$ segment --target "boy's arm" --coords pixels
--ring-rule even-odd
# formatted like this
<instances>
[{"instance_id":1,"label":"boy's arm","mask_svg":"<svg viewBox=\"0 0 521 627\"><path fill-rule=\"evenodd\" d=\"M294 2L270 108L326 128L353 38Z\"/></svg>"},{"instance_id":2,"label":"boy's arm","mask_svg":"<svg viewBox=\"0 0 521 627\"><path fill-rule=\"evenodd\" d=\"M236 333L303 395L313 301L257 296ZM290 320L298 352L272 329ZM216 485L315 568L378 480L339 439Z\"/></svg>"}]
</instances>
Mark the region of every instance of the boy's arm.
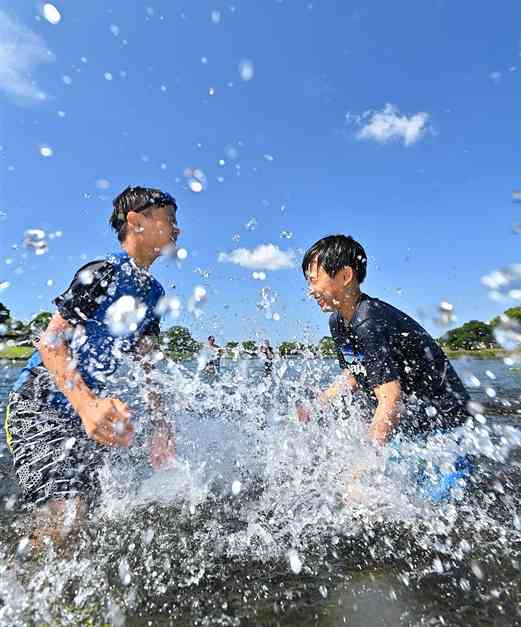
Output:
<instances>
[{"instance_id":1,"label":"boy's arm","mask_svg":"<svg viewBox=\"0 0 521 627\"><path fill-rule=\"evenodd\" d=\"M334 382L327 388L318 394L317 399L321 406L325 407L345 392L348 391L353 392L357 386L356 378L346 369L342 369L341 374L336 377ZM311 412L309 408L297 402L297 415L300 422L308 422L311 418Z\"/></svg>"},{"instance_id":2,"label":"boy's arm","mask_svg":"<svg viewBox=\"0 0 521 627\"><path fill-rule=\"evenodd\" d=\"M386 443L390 435L399 422L402 408L401 397L401 386L399 380L388 382L374 388L374 393L378 402L370 427L370 434L373 440L381 445Z\"/></svg>"},{"instance_id":3,"label":"boy's arm","mask_svg":"<svg viewBox=\"0 0 521 627\"><path fill-rule=\"evenodd\" d=\"M153 335L145 335L140 340L137 348L140 364L144 372L144 382L148 388L145 396L146 402L151 411L152 419L154 430L150 443L149 458L151 464L154 470L159 470L168 462L175 458L175 435L173 427L166 422L162 415L166 413L166 407L163 396L157 387L154 388L154 383L150 375L154 366L148 356L157 347Z\"/></svg>"},{"instance_id":4,"label":"boy's arm","mask_svg":"<svg viewBox=\"0 0 521 627\"><path fill-rule=\"evenodd\" d=\"M112 446L129 446L132 440L133 430L130 420L130 414L126 405L117 399L102 399L97 397L87 385L75 367L69 347L67 338L72 332L73 328L59 313L55 313L51 319L47 328L40 339L39 350L43 363L53 378L59 390L63 393L80 417L87 435L101 444Z\"/></svg>"}]
</instances>

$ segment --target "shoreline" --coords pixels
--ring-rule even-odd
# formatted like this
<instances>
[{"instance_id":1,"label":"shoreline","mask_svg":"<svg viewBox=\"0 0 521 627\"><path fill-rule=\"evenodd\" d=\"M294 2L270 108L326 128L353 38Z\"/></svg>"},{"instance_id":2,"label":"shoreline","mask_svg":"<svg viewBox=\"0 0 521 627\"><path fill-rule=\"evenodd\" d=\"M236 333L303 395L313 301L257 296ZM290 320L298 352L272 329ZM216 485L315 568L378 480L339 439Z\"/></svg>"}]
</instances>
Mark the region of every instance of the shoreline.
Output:
<instances>
[{"instance_id":1,"label":"shoreline","mask_svg":"<svg viewBox=\"0 0 521 627\"><path fill-rule=\"evenodd\" d=\"M502 359L512 354L504 350L500 349L454 350L442 349L449 359L465 358L482 359ZM11 362L18 363L25 362L31 355L34 351L34 347L9 347L0 351L0 362ZM300 359L301 355L289 355L281 358L284 359ZM329 359L335 359L335 356L325 356L316 358ZM252 359L252 357L247 357L247 359ZM193 359L195 356L187 359Z\"/></svg>"}]
</instances>

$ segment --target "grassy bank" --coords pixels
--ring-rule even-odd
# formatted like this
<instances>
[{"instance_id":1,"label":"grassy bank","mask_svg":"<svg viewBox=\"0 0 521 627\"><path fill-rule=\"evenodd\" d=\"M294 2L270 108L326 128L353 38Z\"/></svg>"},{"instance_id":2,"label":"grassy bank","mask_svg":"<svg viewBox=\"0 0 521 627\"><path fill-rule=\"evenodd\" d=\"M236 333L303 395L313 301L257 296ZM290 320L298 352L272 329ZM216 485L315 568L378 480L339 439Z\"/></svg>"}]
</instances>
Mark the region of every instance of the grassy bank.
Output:
<instances>
[{"instance_id":1,"label":"grassy bank","mask_svg":"<svg viewBox=\"0 0 521 627\"><path fill-rule=\"evenodd\" d=\"M501 359L508 355L508 353L501 349L486 349L464 350L452 350L444 348L445 354L451 359L462 357L468 357L478 359Z\"/></svg>"},{"instance_id":2,"label":"grassy bank","mask_svg":"<svg viewBox=\"0 0 521 627\"><path fill-rule=\"evenodd\" d=\"M20 346L11 346L0 350L0 359L11 360L18 360L23 361L27 359L34 351L34 347Z\"/></svg>"}]
</instances>

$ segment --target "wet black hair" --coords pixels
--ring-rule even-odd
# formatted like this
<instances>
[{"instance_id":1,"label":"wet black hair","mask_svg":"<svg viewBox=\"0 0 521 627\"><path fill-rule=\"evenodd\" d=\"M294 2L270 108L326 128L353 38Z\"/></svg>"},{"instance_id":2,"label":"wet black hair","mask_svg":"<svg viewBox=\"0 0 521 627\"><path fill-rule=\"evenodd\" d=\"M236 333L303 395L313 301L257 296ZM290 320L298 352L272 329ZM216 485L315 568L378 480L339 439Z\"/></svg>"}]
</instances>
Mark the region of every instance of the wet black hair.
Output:
<instances>
[{"instance_id":1,"label":"wet black hair","mask_svg":"<svg viewBox=\"0 0 521 627\"><path fill-rule=\"evenodd\" d=\"M153 188L133 187L129 186L113 199L113 210L110 218L109 223L116 233L120 242L124 242L127 235L127 216L129 211L142 212L154 207L169 206L173 206L177 211L177 205L175 199L169 194Z\"/></svg>"},{"instance_id":2,"label":"wet black hair","mask_svg":"<svg viewBox=\"0 0 521 627\"><path fill-rule=\"evenodd\" d=\"M359 284L363 282L366 276L367 266L367 257L364 249L362 245L350 236L340 235L330 235L319 240L310 247L304 255L302 263L302 272L307 275L310 265L316 260L319 266L323 268L330 277L334 277L341 269L348 266L353 270Z\"/></svg>"}]
</instances>

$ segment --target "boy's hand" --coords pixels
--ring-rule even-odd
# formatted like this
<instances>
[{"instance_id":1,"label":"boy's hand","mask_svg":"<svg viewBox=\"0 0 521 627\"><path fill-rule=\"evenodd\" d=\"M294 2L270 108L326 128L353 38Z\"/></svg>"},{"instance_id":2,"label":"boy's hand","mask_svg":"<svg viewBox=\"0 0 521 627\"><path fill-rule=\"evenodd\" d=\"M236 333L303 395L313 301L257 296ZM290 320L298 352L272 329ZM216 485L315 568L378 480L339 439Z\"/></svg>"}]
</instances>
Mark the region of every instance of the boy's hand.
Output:
<instances>
[{"instance_id":1,"label":"boy's hand","mask_svg":"<svg viewBox=\"0 0 521 627\"><path fill-rule=\"evenodd\" d=\"M154 470L158 471L162 468L169 462L173 461L175 457L175 444L173 435L171 430L167 424L163 422L156 428L150 444L149 457L150 463Z\"/></svg>"},{"instance_id":2,"label":"boy's hand","mask_svg":"<svg viewBox=\"0 0 521 627\"><path fill-rule=\"evenodd\" d=\"M134 430L130 418L130 413L126 404L117 399L104 399L96 398L86 403L78 412L82 420L87 435L99 443L104 445L116 447L127 447L131 444Z\"/></svg>"}]
</instances>

